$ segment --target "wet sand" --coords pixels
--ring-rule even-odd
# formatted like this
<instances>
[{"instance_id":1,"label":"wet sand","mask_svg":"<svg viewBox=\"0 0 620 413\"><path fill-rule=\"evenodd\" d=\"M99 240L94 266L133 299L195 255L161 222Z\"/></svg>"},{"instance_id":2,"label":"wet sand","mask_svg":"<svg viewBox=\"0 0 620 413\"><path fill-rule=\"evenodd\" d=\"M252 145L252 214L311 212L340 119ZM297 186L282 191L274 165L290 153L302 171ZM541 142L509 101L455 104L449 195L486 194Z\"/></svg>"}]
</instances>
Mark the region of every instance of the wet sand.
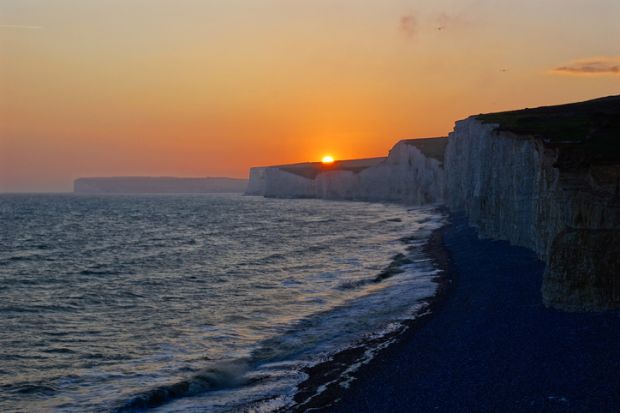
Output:
<instances>
[{"instance_id":1,"label":"wet sand","mask_svg":"<svg viewBox=\"0 0 620 413\"><path fill-rule=\"evenodd\" d=\"M362 412L620 412L620 312L602 313L567 313L545 308L541 301L540 288L544 265L534 254L526 249L510 246L507 242L477 239L475 230L466 226L463 217L452 217L452 223L443 229L429 247L438 263L445 268L438 297L430 303L432 314L413 321L404 332L395 333L394 342L354 373L355 379L346 390L333 384L298 410L304 411ZM318 387L338 365L356 360L362 349L353 349L312 370L306 388ZM303 399L303 386L298 401Z\"/></svg>"}]
</instances>

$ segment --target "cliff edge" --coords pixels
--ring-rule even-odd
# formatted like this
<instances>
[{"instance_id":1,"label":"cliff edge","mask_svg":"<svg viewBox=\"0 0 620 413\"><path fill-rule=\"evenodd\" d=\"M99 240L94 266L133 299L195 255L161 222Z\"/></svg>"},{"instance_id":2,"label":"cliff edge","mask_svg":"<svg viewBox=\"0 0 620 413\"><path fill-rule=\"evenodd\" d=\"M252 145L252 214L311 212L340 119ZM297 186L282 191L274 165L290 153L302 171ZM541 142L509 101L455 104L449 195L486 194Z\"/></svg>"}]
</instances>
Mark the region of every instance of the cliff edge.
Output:
<instances>
[{"instance_id":1,"label":"cliff edge","mask_svg":"<svg viewBox=\"0 0 620 413\"><path fill-rule=\"evenodd\" d=\"M475 116L458 122L450 135L446 156L446 199L449 209L465 211L471 224L479 228L481 236L508 240L514 244L532 249L547 263L542 289L545 305L566 310L601 310L620 307L620 95L581 103Z\"/></svg>"}]
</instances>

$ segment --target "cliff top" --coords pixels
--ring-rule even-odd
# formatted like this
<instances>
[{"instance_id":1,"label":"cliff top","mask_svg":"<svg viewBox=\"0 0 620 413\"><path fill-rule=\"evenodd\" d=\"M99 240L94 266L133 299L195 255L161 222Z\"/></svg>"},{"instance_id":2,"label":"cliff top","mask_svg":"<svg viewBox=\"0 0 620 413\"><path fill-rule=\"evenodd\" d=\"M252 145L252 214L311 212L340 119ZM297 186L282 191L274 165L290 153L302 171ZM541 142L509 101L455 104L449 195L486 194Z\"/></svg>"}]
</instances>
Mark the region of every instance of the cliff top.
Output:
<instances>
[{"instance_id":1,"label":"cliff top","mask_svg":"<svg viewBox=\"0 0 620 413\"><path fill-rule=\"evenodd\" d=\"M441 162L444 162L445 149L447 145L448 141L447 137L436 137L432 138L425 138L411 139L401 140L406 144L415 146L427 157L435 159Z\"/></svg>"},{"instance_id":2,"label":"cliff top","mask_svg":"<svg viewBox=\"0 0 620 413\"><path fill-rule=\"evenodd\" d=\"M571 169L596 165L620 165L620 95L574 103L479 115L475 117L485 123L497 123L499 131L507 131L520 135L529 135L543 140L547 144L558 148L560 152L558 167L567 169Z\"/></svg>"},{"instance_id":3,"label":"cliff top","mask_svg":"<svg viewBox=\"0 0 620 413\"><path fill-rule=\"evenodd\" d=\"M384 156L379 158L372 158L348 160L340 160L336 161L332 164L324 164L320 162L313 162L298 164L276 166L275 167L284 171L310 179L314 179L319 173L329 171L349 171L357 173L372 166L376 165L385 160Z\"/></svg>"}]
</instances>

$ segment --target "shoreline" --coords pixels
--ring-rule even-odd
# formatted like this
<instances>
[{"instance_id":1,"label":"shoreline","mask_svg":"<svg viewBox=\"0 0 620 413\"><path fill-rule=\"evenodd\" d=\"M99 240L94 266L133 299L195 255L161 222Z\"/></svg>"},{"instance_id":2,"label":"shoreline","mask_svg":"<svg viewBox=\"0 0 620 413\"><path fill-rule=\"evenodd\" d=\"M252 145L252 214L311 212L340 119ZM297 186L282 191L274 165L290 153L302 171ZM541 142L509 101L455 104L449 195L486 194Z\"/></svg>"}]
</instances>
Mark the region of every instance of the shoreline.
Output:
<instances>
[{"instance_id":1,"label":"shoreline","mask_svg":"<svg viewBox=\"0 0 620 413\"><path fill-rule=\"evenodd\" d=\"M620 412L620 312L586 313L569 313L547 308L543 305L540 288L544 264L534 253L524 248L512 246L505 241L479 239L475 230L467 225L464 216L451 215L449 223L442 230L451 287L436 300L432 316L423 317L368 363L357 370L349 387L333 393L330 402L311 410L323 412L525 412Z\"/></svg>"},{"instance_id":2,"label":"shoreline","mask_svg":"<svg viewBox=\"0 0 620 413\"><path fill-rule=\"evenodd\" d=\"M454 277L450 269L449 256L443 245L443 234L452 224L450 215L442 207L438 210L445 215L446 223L441 227L433 231L427 242L423 247L423 251L433 262L433 266L439 270L438 275L432 280L437 283L437 292L431 297L421 300L422 307L412 314L411 318L401 322L401 327L394 331L383 335L377 338L367 339L353 346L334 354L331 358L303 370L308 375L307 379L300 383L294 397L295 405L282 410L297 413L308 411L319 411L333 406L339 399L341 394L347 390L341 386L345 383L356 380L356 371L372 361L375 355L385 351L389 351L389 346L400 340L406 335L412 334L432 319L433 314L442 304L452 287ZM368 352L372 353L369 359L364 359Z\"/></svg>"},{"instance_id":3,"label":"shoreline","mask_svg":"<svg viewBox=\"0 0 620 413\"><path fill-rule=\"evenodd\" d=\"M545 266L532 251L500 241L479 238L462 215L449 215L448 222L428 246L444 270L442 288L429 304L430 312L407 323L406 327L387 339L385 348L379 349L372 359L357 368L346 389L334 382L319 395L301 405L293 406L290 411L353 413L372 412L592 412L600 413L620 411L620 312L586 313L568 313L544 307L539 286ZM345 351L329 361L308 370L309 377L304 384L306 389L324 380L337 364L356 359ZM300 401L304 389L301 385L295 401Z\"/></svg>"}]
</instances>

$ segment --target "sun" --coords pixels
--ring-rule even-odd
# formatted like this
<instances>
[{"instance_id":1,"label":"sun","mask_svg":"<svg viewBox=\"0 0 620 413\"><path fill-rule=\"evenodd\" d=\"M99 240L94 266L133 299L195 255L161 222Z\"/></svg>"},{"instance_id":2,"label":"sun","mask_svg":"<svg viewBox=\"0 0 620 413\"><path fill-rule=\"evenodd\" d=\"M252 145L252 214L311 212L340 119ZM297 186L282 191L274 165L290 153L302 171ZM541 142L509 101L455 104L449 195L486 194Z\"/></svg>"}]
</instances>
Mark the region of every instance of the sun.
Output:
<instances>
[{"instance_id":1,"label":"sun","mask_svg":"<svg viewBox=\"0 0 620 413\"><path fill-rule=\"evenodd\" d=\"M330 155L326 155L325 157L324 155L321 161L324 164L330 164L334 163L334 158Z\"/></svg>"}]
</instances>

